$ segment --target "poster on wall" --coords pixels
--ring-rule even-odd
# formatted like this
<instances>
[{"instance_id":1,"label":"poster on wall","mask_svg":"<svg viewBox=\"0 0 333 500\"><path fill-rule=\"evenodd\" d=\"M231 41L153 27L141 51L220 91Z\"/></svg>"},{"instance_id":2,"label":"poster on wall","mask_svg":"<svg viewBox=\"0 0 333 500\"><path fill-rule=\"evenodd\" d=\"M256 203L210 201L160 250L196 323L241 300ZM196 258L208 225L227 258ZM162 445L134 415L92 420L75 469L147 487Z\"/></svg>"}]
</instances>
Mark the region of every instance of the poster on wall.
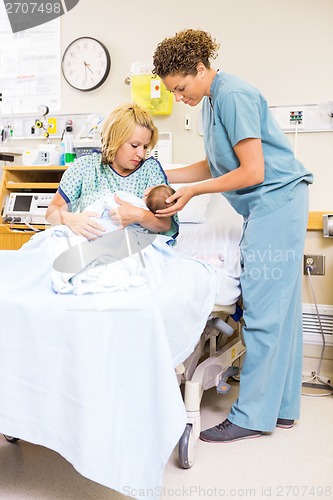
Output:
<instances>
[{"instance_id":1,"label":"poster on wall","mask_svg":"<svg viewBox=\"0 0 333 500\"><path fill-rule=\"evenodd\" d=\"M2 96L2 102L0 102L0 110L2 115L9 115L27 113L35 113L41 104L46 104L52 112L60 111L60 19L58 18L41 25L15 33L12 31L4 3L0 2L0 92Z\"/></svg>"}]
</instances>

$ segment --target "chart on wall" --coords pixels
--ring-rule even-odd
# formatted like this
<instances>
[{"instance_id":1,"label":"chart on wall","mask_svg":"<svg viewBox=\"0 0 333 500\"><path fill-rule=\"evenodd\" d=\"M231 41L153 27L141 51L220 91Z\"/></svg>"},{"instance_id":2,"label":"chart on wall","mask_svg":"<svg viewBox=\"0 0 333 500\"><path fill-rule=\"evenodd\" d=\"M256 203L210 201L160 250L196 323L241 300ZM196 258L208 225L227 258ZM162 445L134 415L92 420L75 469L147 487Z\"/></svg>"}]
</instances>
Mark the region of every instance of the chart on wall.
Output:
<instances>
[{"instance_id":1,"label":"chart on wall","mask_svg":"<svg viewBox=\"0 0 333 500\"><path fill-rule=\"evenodd\" d=\"M58 18L39 26L16 33L12 33L10 25L4 4L0 1L0 92L2 99L0 103L0 111L2 115L11 115L19 113L35 113L41 103L46 103L52 112L60 111L60 22Z\"/></svg>"}]
</instances>

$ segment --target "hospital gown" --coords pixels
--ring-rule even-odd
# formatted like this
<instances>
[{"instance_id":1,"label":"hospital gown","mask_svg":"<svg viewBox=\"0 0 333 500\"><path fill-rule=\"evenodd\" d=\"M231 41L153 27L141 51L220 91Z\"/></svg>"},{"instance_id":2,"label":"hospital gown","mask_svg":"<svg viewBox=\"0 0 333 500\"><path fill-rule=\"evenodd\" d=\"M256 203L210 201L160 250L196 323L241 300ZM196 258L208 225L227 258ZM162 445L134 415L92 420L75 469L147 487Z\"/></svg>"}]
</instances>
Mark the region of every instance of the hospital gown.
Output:
<instances>
[{"instance_id":1,"label":"hospital gown","mask_svg":"<svg viewBox=\"0 0 333 500\"><path fill-rule=\"evenodd\" d=\"M59 185L58 191L64 199L73 213L77 210L83 211L89 205L102 197L120 190L130 193L142 199L145 191L148 187L162 184L168 184L166 175L158 161L152 157L145 160L138 169L125 176L119 175L110 165L102 163L102 157L101 153L93 153L90 155L85 155L78 158L64 173ZM171 227L168 231L160 233L175 239L178 236L178 218L176 214L172 219Z\"/></svg>"}]
</instances>

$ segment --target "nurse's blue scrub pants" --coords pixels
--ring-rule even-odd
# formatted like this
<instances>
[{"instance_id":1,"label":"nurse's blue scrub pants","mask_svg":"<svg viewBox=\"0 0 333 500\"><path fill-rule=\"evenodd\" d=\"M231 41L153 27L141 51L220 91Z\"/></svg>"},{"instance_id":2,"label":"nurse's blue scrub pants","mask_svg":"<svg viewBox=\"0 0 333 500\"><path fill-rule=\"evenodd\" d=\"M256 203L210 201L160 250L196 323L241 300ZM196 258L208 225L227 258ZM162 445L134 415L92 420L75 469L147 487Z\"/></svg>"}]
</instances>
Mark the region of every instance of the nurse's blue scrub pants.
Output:
<instances>
[{"instance_id":1,"label":"nurse's blue scrub pants","mask_svg":"<svg viewBox=\"0 0 333 500\"><path fill-rule=\"evenodd\" d=\"M299 419L300 407L302 372L302 346L303 342L302 321L302 300L301 287L304 244L308 217L308 185L302 181L294 190L295 195L293 199L274 212L245 222L241 245L241 284L244 309L244 324L243 332L246 349L246 353L241 373L239 397L232 407L228 419L235 424L244 428L269 432L275 429L277 418L290 419Z\"/></svg>"}]
</instances>

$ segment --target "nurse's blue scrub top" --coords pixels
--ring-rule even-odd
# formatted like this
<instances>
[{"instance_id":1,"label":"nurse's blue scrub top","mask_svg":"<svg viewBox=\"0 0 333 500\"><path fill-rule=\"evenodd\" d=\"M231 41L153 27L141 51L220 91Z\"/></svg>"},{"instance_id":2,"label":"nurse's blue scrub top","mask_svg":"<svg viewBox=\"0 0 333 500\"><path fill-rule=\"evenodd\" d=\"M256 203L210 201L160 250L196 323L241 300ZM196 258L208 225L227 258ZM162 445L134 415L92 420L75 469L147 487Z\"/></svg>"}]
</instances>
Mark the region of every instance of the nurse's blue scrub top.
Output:
<instances>
[{"instance_id":1,"label":"nurse's blue scrub top","mask_svg":"<svg viewBox=\"0 0 333 500\"><path fill-rule=\"evenodd\" d=\"M265 178L262 183L251 187L223 193L235 210L246 218L252 218L267 214L279 208L293 198L293 189L300 181L313 182L313 175L295 158L290 143L270 112L267 102L259 91L243 80L233 75L220 71L215 77L211 85L211 98L204 97L202 113L204 136L205 150L212 176L217 177L233 170L239 166L239 161L233 149L238 142L247 138L261 138L265 162Z\"/></svg>"}]
</instances>

